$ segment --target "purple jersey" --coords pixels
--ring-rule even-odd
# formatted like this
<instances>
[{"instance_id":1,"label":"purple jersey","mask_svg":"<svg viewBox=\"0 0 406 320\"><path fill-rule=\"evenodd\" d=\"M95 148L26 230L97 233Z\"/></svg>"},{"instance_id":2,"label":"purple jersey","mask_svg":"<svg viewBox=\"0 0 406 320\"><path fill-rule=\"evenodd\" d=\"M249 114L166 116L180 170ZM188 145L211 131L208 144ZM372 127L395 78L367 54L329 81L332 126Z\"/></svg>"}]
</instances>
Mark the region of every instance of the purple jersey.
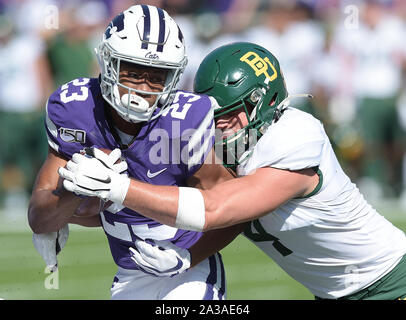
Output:
<instances>
[{"instance_id":1,"label":"purple jersey","mask_svg":"<svg viewBox=\"0 0 406 320\"><path fill-rule=\"evenodd\" d=\"M168 185L185 186L187 178L191 176L199 169L214 143L214 131L213 110L210 99L206 96L182 91L177 91L171 105L155 120L143 123L139 133L128 147L122 144L108 114L111 107L105 103L101 93L98 79L79 78L62 86L50 96L47 105L46 127L49 145L62 156L68 159L75 153L86 147L94 146L109 149L122 148L122 153L128 164L128 173L130 177L156 185ZM182 230L163 225L121 205L113 204L100 214L104 230L107 236L114 261L121 267L128 269L138 269L130 257L129 250L135 239L169 240L180 247L188 248L200 238L200 232Z\"/></svg>"}]
</instances>

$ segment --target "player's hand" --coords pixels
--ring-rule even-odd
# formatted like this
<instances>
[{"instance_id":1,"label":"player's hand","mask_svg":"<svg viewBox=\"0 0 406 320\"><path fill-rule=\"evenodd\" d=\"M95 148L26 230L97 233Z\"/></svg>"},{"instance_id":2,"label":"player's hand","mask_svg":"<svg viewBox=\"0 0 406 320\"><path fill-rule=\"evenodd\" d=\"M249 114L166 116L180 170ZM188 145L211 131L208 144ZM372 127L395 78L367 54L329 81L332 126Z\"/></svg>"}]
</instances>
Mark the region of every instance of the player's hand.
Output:
<instances>
[{"instance_id":1,"label":"player's hand","mask_svg":"<svg viewBox=\"0 0 406 320\"><path fill-rule=\"evenodd\" d=\"M160 277L171 277L189 270L191 263L191 259L189 250L178 247L169 241L154 241L154 244L150 244L144 241L136 240L135 243L136 249L130 248L131 259L145 272Z\"/></svg>"},{"instance_id":2,"label":"player's hand","mask_svg":"<svg viewBox=\"0 0 406 320\"><path fill-rule=\"evenodd\" d=\"M113 150L108 154L101 150L95 147L92 147L88 148L88 147L83 150L85 154L91 157L93 157L97 159L102 162L105 166L111 169L115 172L120 173L124 173L128 168L128 166L124 158L121 157L121 150L117 148Z\"/></svg>"},{"instance_id":3,"label":"player's hand","mask_svg":"<svg viewBox=\"0 0 406 320\"><path fill-rule=\"evenodd\" d=\"M45 233L39 234L34 233L32 239L35 248L39 253L42 257L45 262L47 267L50 272L55 272L58 267L57 256L62 249L65 245L68 239L69 233L69 228L67 223L63 228L56 232Z\"/></svg>"},{"instance_id":4,"label":"player's hand","mask_svg":"<svg viewBox=\"0 0 406 320\"><path fill-rule=\"evenodd\" d=\"M120 204L124 201L130 182L130 180L125 173L121 174L111 169L112 163L107 164L98 158L85 155L79 153L75 153L70 161L68 161L65 168L59 168L58 171L59 175L64 179L63 185L67 190L75 193L81 195L98 197L106 201L109 200ZM127 168L126 165L121 168Z\"/></svg>"}]
</instances>

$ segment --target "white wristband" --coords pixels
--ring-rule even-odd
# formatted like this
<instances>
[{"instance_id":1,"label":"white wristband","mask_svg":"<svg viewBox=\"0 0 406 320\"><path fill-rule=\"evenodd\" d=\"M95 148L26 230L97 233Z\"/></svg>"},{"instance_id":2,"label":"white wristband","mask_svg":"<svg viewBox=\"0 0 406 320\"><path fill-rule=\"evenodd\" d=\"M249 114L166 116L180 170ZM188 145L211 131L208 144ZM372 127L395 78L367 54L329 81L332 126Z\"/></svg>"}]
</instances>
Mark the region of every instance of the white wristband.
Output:
<instances>
[{"instance_id":1,"label":"white wristband","mask_svg":"<svg viewBox=\"0 0 406 320\"><path fill-rule=\"evenodd\" d=\"M116 173L115 172L116 176L114 180L112 180L112 184L110 192L108 196L108 199L113 202L121 204L123 203L127 194L130 185L131 179L125 174L120 174Z\"/></svg>"},{"instance_id":2,"label":"white wristband","mask_svg":"<svg viewBox=\"0 0 406 320\"><path fill-rule=\"evenodd\" d=\"M205 223L205 210L204 199L202 194L199 189L187 187L179 187L178 208L176 220L175 227L186 230L203 231Z\"/></svg>"}]
</instances>

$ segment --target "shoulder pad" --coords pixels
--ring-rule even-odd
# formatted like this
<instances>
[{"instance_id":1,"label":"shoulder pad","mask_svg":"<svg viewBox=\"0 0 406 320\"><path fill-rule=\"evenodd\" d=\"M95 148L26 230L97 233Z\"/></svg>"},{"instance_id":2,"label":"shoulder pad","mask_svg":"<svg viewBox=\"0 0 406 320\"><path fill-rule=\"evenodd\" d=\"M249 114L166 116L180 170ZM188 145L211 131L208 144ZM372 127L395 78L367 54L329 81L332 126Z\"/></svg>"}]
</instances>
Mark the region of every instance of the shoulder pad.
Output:
<instances>
[{"instance_id":1,"label":"shoulder pad","mask_svg":"<svg viewBox=\"0 0 406 320\"><path fill-rule=\"evenodd\" d=\"M170 140L179 139L183 162L187 162L189 173L195 172L202 164L208 153L214 145L214 134L215 130L214 119L214 108L212 100L208 96L182 91L177 91L174 99L171 105L163 112L162 116L161 128L166 130L169 134Z\"/></svg>"},{"instance_id":2,"label":"shoulder pad","mask_svg":"<svg viewBox=\"0 0 406 320\"><path fill-rule=\"evenodd\" d=\"M86 140L86 133L92 126L94 122L94 117L93 110L95 106L94 95L97 94L98 86L97 79L79 78L65 84L52 93L47 102L46 109L46 129L48 137L48 142L51 148L67 157L81 149Z\"/></svg>"},{"instance_id":3,"label":"shoulder pad","mask_svg":"<svg viewBox=\"0 0 406 320\"><path fill-rule=\"evenodd\" d=\"M245 166L245 171L250 171L262 167L271 167L290 170L299 170L314 167L320 165L322 153L327 138L322 125L318 120L309 114L295 109L291 110L287 110L277 123L272 124L264 135L259 140L255 147L252 155Z\"/></svg>"}]
</instances>

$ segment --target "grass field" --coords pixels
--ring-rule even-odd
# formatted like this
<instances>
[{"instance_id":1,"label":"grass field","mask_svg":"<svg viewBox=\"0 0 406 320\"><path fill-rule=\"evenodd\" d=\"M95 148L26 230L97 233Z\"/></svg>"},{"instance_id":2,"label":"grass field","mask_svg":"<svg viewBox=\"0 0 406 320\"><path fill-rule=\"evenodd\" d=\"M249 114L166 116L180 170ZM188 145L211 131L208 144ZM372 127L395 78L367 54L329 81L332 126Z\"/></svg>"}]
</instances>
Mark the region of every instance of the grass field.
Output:
<instances>
[{"instance_id":1,"label":"grass field","mask_svg":"<svg viewBox=\"0 0 406 320\"><path fill-rule=\"evenodd\" d=\"M50 282L49 274L44 273L44 263L33 247L31 240L32 234L23 220L13 221L4 221L0 220L0 297L4 299L85 299L110 299L109 291L116 268L111 257L106 237L101 229L95 228L71 227L69 240L59 257L60 268L57 281ZM291 278L262 252L243 237L239 236L233 243L222 251L227 274L228 292L228 299L239 300L298 300L314 299L309 291ZM385 215L399 228L406 232L406 213L393 211ZM58 289L47 289L46 286L51 287L58 287Z\"/></svg>"}]
</instances>

